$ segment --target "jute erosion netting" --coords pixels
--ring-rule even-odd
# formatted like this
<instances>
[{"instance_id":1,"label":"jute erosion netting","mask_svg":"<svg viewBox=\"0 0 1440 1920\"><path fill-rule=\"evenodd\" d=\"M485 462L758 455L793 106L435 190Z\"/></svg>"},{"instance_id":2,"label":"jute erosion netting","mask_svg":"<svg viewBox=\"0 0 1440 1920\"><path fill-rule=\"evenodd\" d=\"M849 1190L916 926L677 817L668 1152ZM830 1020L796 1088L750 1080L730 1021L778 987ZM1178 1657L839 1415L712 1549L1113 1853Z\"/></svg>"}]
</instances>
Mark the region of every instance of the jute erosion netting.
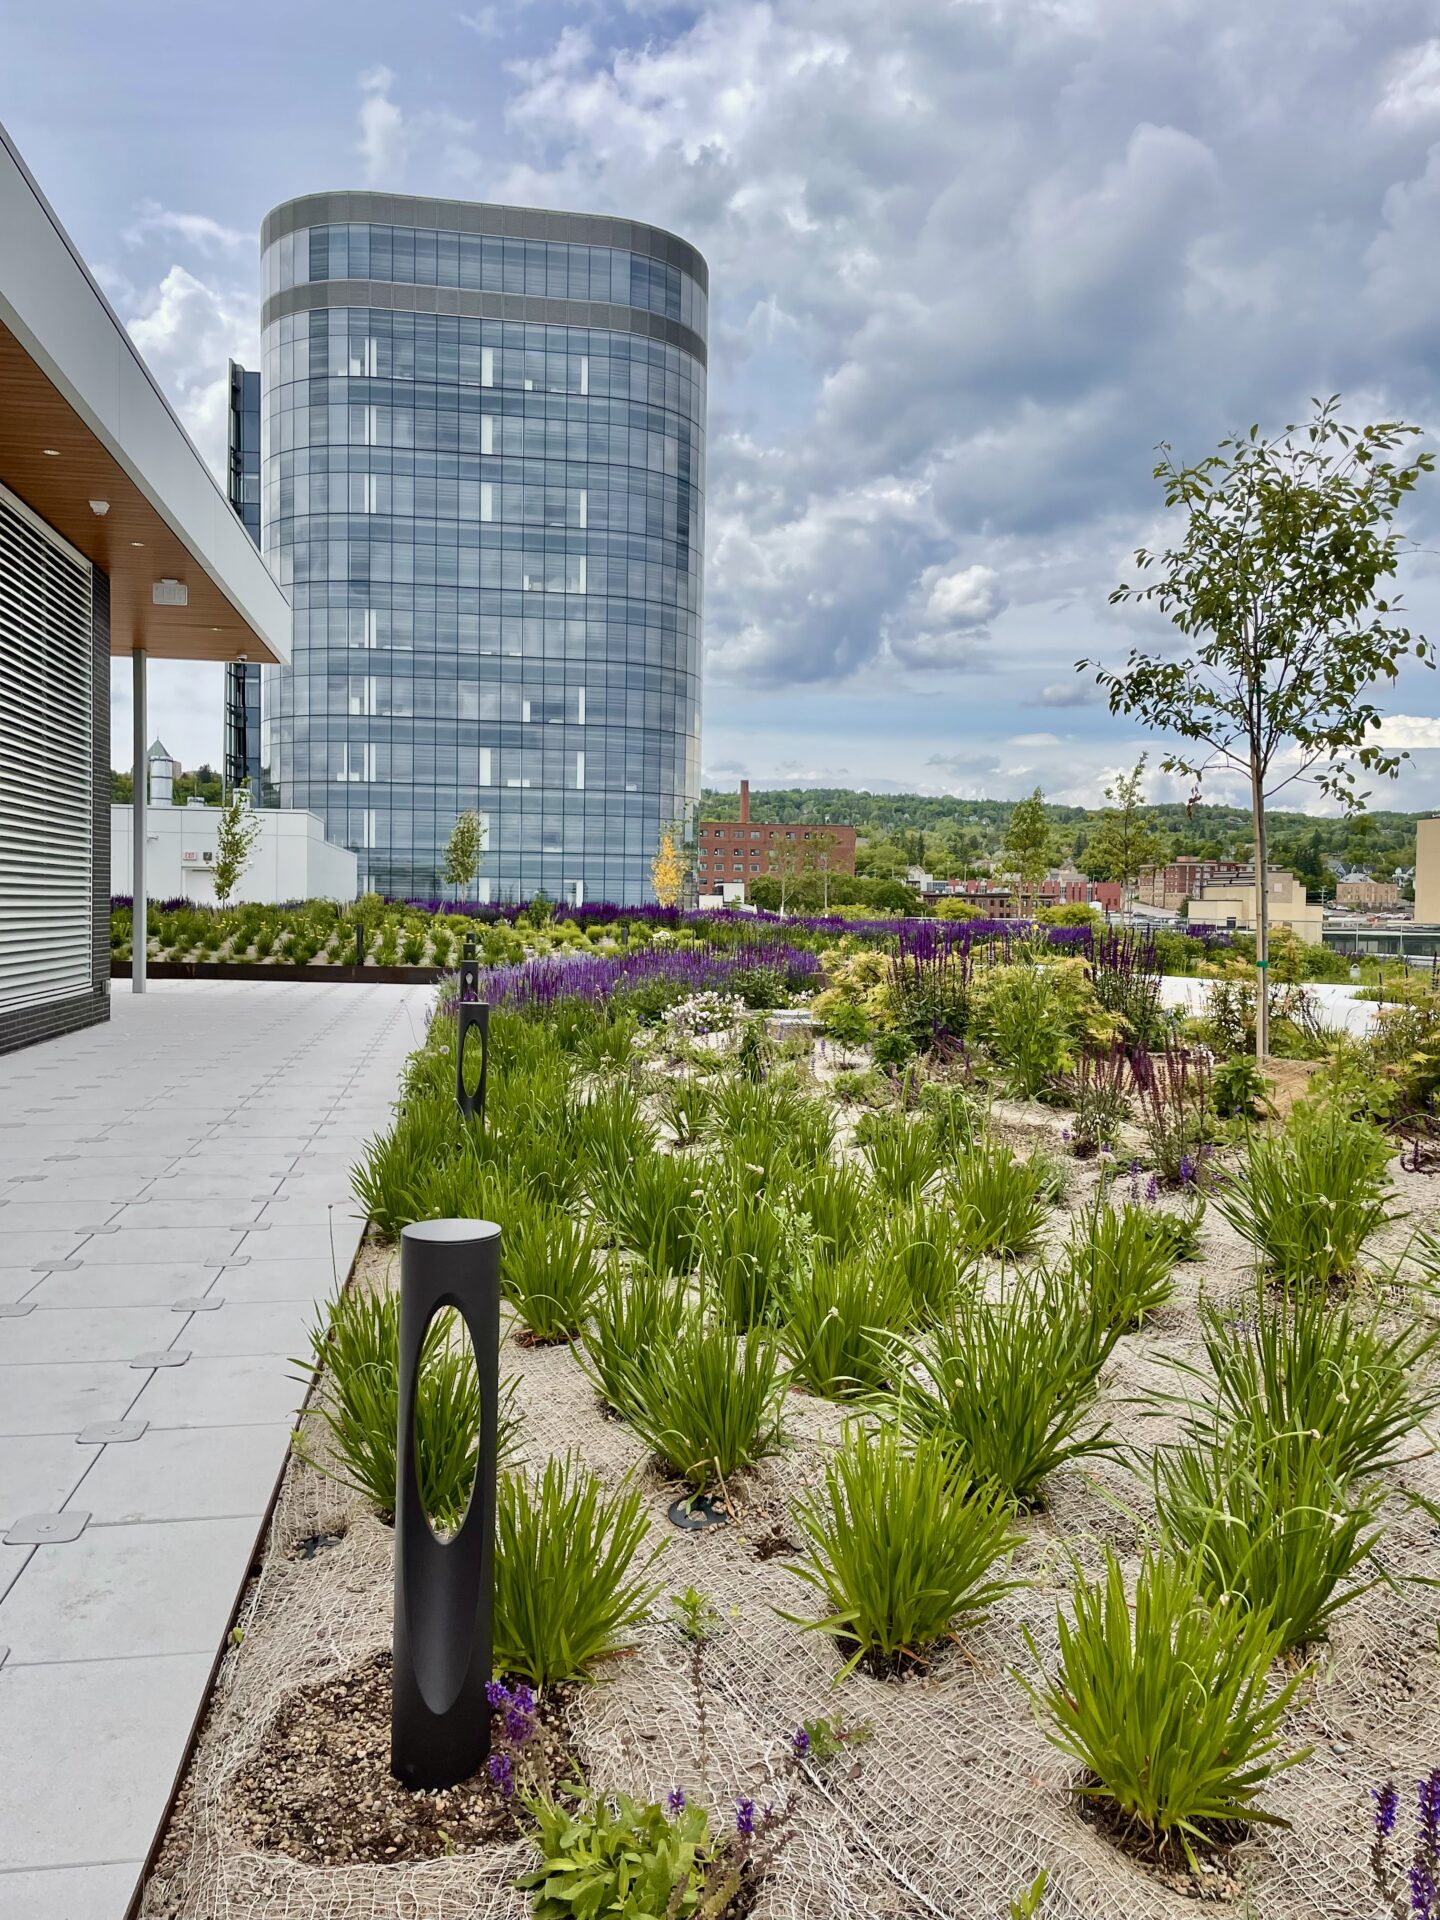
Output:
<instances>
[{"instance_id":1,"label":"jute erosion netting","mask_svg":"<svg viewBox=\"0 0 1440 1920\"><path fill-rule=\"evenodd\" d=\"M1393 1502L1378 1559L1402 1583L1377 1586L1340 1614L1286 1730L1290 1747L1314 1745L1312 1758L1275 1779L1264 1802L1292 1823L1285 1831L1256 1828L1218 1874L1182 1889L1131 1863L1075 1811L1070 1763L1047 1742L1012 1671L1029 1667L1023 1627L1052 1661L1055 1611L1074 1554L1093 1570L1108 1539L1133 1577L1138 1540L1152 1521L1147 1459L1174 1421L1144 1417L1133 1401L1146 1390L1176 1391L1163 1359L1199 1355L1195 1302L1201 1281L1219 1298L1246 1286L1246 1253L1211 1209L1205 1224L1206 1260L1180 1268L1176 1299L1121 1345L1106 1374L1103 1410L1137 1451L1137 1470L1107 1460L1055 1475L1047 1511L1027 1519L1016 1570L1030 1581L916 1679L884 1684L859 1673L834 1686L842 1660L831 1642L780 1617L810 1611L810 1590L757 1546L778 1528L795 1539L788 1501L816 1476L844 1421L834 1405L796 1393L786 1403L790 1446L734 1491L741 1512L734 1526L680 1535L664 1519L676 1489L653 1470L631 1430L604 1415L570 1351L504 1345L501 1371L518 1376L524 1460L572 1450L611 1484L636 1471L666 1551L658 1572L668 1594L692 1585L710 1595L721 1621L700 1656L706 1707L703 1759L688 1648L662 1620L646 1627L606 1681L581 1690L575 1710L576 1756L593 1786L660 1798L678 1782L725 1820L736 1796L799 1795L792 1836L755 1909L775 1920L996 1919L1043 1866L1050 1874L1042 1915L1090 1920L1151 1920L1193 1912L1198 1889L1252 1920L1305 1920L1376 1913L1368 1878L1369 1788L1392 1775L1406 1783L1440 1761L1440 1666L1436 1645L1437 1593L1414 1579L1440 1580L1440 1529L1422 1513ZM344 1490L292 1460L274 1518L268 1557L242 1612L243 1641L230 1651L143 1913L150 1920L518 1920L530 1904L510 1883L532 1860L523 1843L410 1865L322 1867L246 1850L235 1821L235 1792L287 1697L389 1645L391 1602L391 1533ZM874 1728L860 1752L797 1779L788 1765L789 1734L804 1719L837 1711ZM1440 1500L1440 1468L1427 1456L1399 1468L1395 1480ZM393 1284L395 1254L368 1246L356 1283ZM295 1555L297 1542L341 1532L343 1539L311 1560Z\"/></svg>"}]
</instances>

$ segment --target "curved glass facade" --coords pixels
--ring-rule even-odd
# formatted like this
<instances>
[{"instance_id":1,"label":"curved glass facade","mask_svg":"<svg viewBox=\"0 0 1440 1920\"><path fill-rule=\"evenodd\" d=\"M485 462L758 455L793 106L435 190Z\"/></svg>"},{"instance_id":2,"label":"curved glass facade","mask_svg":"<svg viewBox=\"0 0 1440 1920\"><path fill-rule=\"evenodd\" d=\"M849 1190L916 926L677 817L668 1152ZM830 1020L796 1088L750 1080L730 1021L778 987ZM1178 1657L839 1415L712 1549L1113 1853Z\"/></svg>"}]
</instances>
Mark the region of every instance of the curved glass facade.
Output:
<instances>
[{"instance_id":1,"label":"curved glass facade","mask_svg":"<svg viewBox=\"0 0 1440 1920\"><path fill-rule=\"evenodd\" d=\"M324 818L329 836L357 849L362 886L401 896L440 893L443 851L458 813L476 808L486 825L480 898L644 901L659 828L692 815L698 794L702 593L706 286L703 260L674 237L608 220L354 194L286 204L264 223L264 551L294 604L293 664L264 672L261 731L268 792ZM382 199L386 220L299 220L329 198L349 212ZM515 236L514 226L564 229L564 240Z\"/></svg>"}]
</instances>

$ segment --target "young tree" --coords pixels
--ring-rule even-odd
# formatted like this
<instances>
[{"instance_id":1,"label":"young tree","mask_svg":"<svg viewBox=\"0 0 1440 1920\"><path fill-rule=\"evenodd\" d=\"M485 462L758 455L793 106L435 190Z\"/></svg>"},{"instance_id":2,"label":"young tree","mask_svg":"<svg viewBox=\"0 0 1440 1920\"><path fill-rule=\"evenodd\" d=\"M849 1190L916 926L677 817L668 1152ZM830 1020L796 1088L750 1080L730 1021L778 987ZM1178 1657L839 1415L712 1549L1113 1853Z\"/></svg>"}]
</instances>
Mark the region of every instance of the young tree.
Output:
<instances>
[{"instance_id":1,"label":"young tree","mask_svg":"<svg viewBox=\"0 0 1440 1920\"><path fill-rule=\"evenodd\" d=\"M482 824L478 812L468 809L457 816L445 849L442 874L446 885L456 889L461 899L478 875L483 836Z\"/></svg>"},{"instance_id":2,"label":"young tree","mask_svg":"<svg viewBox=\"0 0 1440 1920\"><path fill-rule=\"evenodd\" d=\"M651 863L651 883L656 898L661 906L672 907L678 903L685 880L687 869L679 832L675 826L667 825L661 829L656 852Z\"/></svg>"},{"instance_id":3,"label":"young tree","mask_svg":"<svg viewBox=\"0 0 1440 1920\"><path fill-rule=\"evenodd\" d=\"M226 905L249 864L254 847L260 836L261 824L251 808L248 788L236 789L220 809L217 831L217 850L213 870L215 894L218 905Z\"/></svg>"},{"instance_id":4,"label":"young tree","mask_svg":"<svg viewBox=\"0 0 1440 1920\"><path fill-rule=\"evenodd\" d=\"M1019 880L1022 909L1027 898L1033 896L1052 862L1054 847L1054 837L1045 810L1042 789L1037 786L1029 797L1014 806L1004 837L1003 852L1006 863Z\"/></svg>"},{"instance_id":5,"label":"young tree","mask_svg":"<svg viewBox=\"0 0 1440 1920\"><path fill-rule=\"evenodd\" d=\"M1109 806L1102 811L1087 845L1085 863L1088 872L1095 877L1117 880L1129 893L1143 868L1157 864L1164 858L1166 840L1143 803L1143 778L1148 755L1142 754L1131 774L1120 776L1104 790Z\"/></svg>"},{"instance_id":6,"label":"young tree","mask_svg":"<svg viewBox=\"0 0 1440 1920\"><path fill-rule=\"evenodd\" d=\"M1184 515L1178 544L1161 552L1137 551L1136 564L1158 576L1145 586L1120 585L1110 601L1154 602L1193 645L1183 658L1132 651L1123 672L1095 671L1114 713L1135 714L1149 727L1181 737L1160 763L1197 781L1218 767L1241 772L1249 782L1256 872L1256 963L1263 989L1269 964L1265 805L1283 787L1306 776L1347 811L1362 804L1354 769L1393 778L1406 754L1385 751L1374 739L1381 717L1369 694L1378 679L1393 681L1406 655L1434 667L1432 644L1396 619L1402 605L1388 587L1405 543L1394 523L1399 506L1435 461L1427 450L1406 459L1390 457L1419 430L1394 421L1350 429L1340 418L1338 396L1316 403L1311 422L1265 439L1255 426L1194 466L1181 467L1167 444L1154 471L1170 506ZM1257 993L1257 1057L1268 1053L1268 993Z\"/></svg>"}]
</instances>

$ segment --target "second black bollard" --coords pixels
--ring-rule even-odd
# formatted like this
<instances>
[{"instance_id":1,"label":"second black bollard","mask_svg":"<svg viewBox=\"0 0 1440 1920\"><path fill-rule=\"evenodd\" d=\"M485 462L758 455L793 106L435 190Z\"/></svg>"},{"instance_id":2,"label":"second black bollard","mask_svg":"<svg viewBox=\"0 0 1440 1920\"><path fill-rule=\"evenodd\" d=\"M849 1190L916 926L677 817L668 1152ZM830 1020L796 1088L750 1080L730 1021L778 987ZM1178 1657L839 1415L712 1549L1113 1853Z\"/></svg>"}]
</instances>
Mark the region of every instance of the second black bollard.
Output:
<instances>
[{"instance_id":1,"label":"second black bollard","mask_svg":"<svg viewBox=\"0 0 1440 1920\"><path fill-rule=\"evenodd\" d=\"M412 1224L402 1232L399 1405L395 1542L391 1772L409 1789L444 1789L472 1776L488 1754L490 1715L484 1692L491 1676L493 1577L497 1453L500 1227L490 1221L438 1220ZM421 1351L432 1320L445 1307L455 1308L468 1332L479 1376L481 1419L476 1477L468 1508L456 1534L445 1542L436 1537L423 1504L415 1430L415 1409Z\"/></svg>"},{"instance_id":2,"label":"second black bollard","mask_svg":"<svg viewBox=\"0 0 1440 1920\"><path fill-rule=\"evenodd\" d=\"M484 1120L488 1072L489 1024L490 1008L488 1003L462 1001L457 1008L457 1066L456 1093L457 1105L463 1118ZM479 1070L467 1073L467 1042L471 1035L475 1035L479 1050Z\"/></svg>"}]
</instances>

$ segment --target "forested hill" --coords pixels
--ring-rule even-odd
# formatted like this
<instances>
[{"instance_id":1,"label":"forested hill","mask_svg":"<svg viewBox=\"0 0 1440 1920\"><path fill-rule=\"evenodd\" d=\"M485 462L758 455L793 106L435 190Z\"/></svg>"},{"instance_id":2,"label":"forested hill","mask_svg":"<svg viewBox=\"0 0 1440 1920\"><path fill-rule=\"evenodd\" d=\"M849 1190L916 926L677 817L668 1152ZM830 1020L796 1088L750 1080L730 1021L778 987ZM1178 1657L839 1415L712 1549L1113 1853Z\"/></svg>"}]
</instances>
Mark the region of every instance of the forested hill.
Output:
<instances>
[{"instance_id":1,"label":"forested hill","mask_svg":"<svg viewBox=\"0 0 1440 1920\"><path fill-rule=\"evenodd\" d=\"M756 820L831 822L853 825L885 864L896 858L945 865L947 856L984 858L998 851L1016 801L879 793L848 789L792 788L751 791L751 811ZM1321 817L1275 809L1269 815L1273 859L1303 871L1318 885L1337 868L1364 867L1378 874L1413 865L1417 814L1378 810L1351 817ZM1248 809L1226 805L1165 803L1145 810L1167 841L1170 854L1215 858L1245 857L1251 849L1251 827ZM1058 846L1084 863L1084 849L1102 810L1046 804ZM700 818L722 820L738 818L738 793L706 789L702 794Z\"/></svg>"}]
</instances>

